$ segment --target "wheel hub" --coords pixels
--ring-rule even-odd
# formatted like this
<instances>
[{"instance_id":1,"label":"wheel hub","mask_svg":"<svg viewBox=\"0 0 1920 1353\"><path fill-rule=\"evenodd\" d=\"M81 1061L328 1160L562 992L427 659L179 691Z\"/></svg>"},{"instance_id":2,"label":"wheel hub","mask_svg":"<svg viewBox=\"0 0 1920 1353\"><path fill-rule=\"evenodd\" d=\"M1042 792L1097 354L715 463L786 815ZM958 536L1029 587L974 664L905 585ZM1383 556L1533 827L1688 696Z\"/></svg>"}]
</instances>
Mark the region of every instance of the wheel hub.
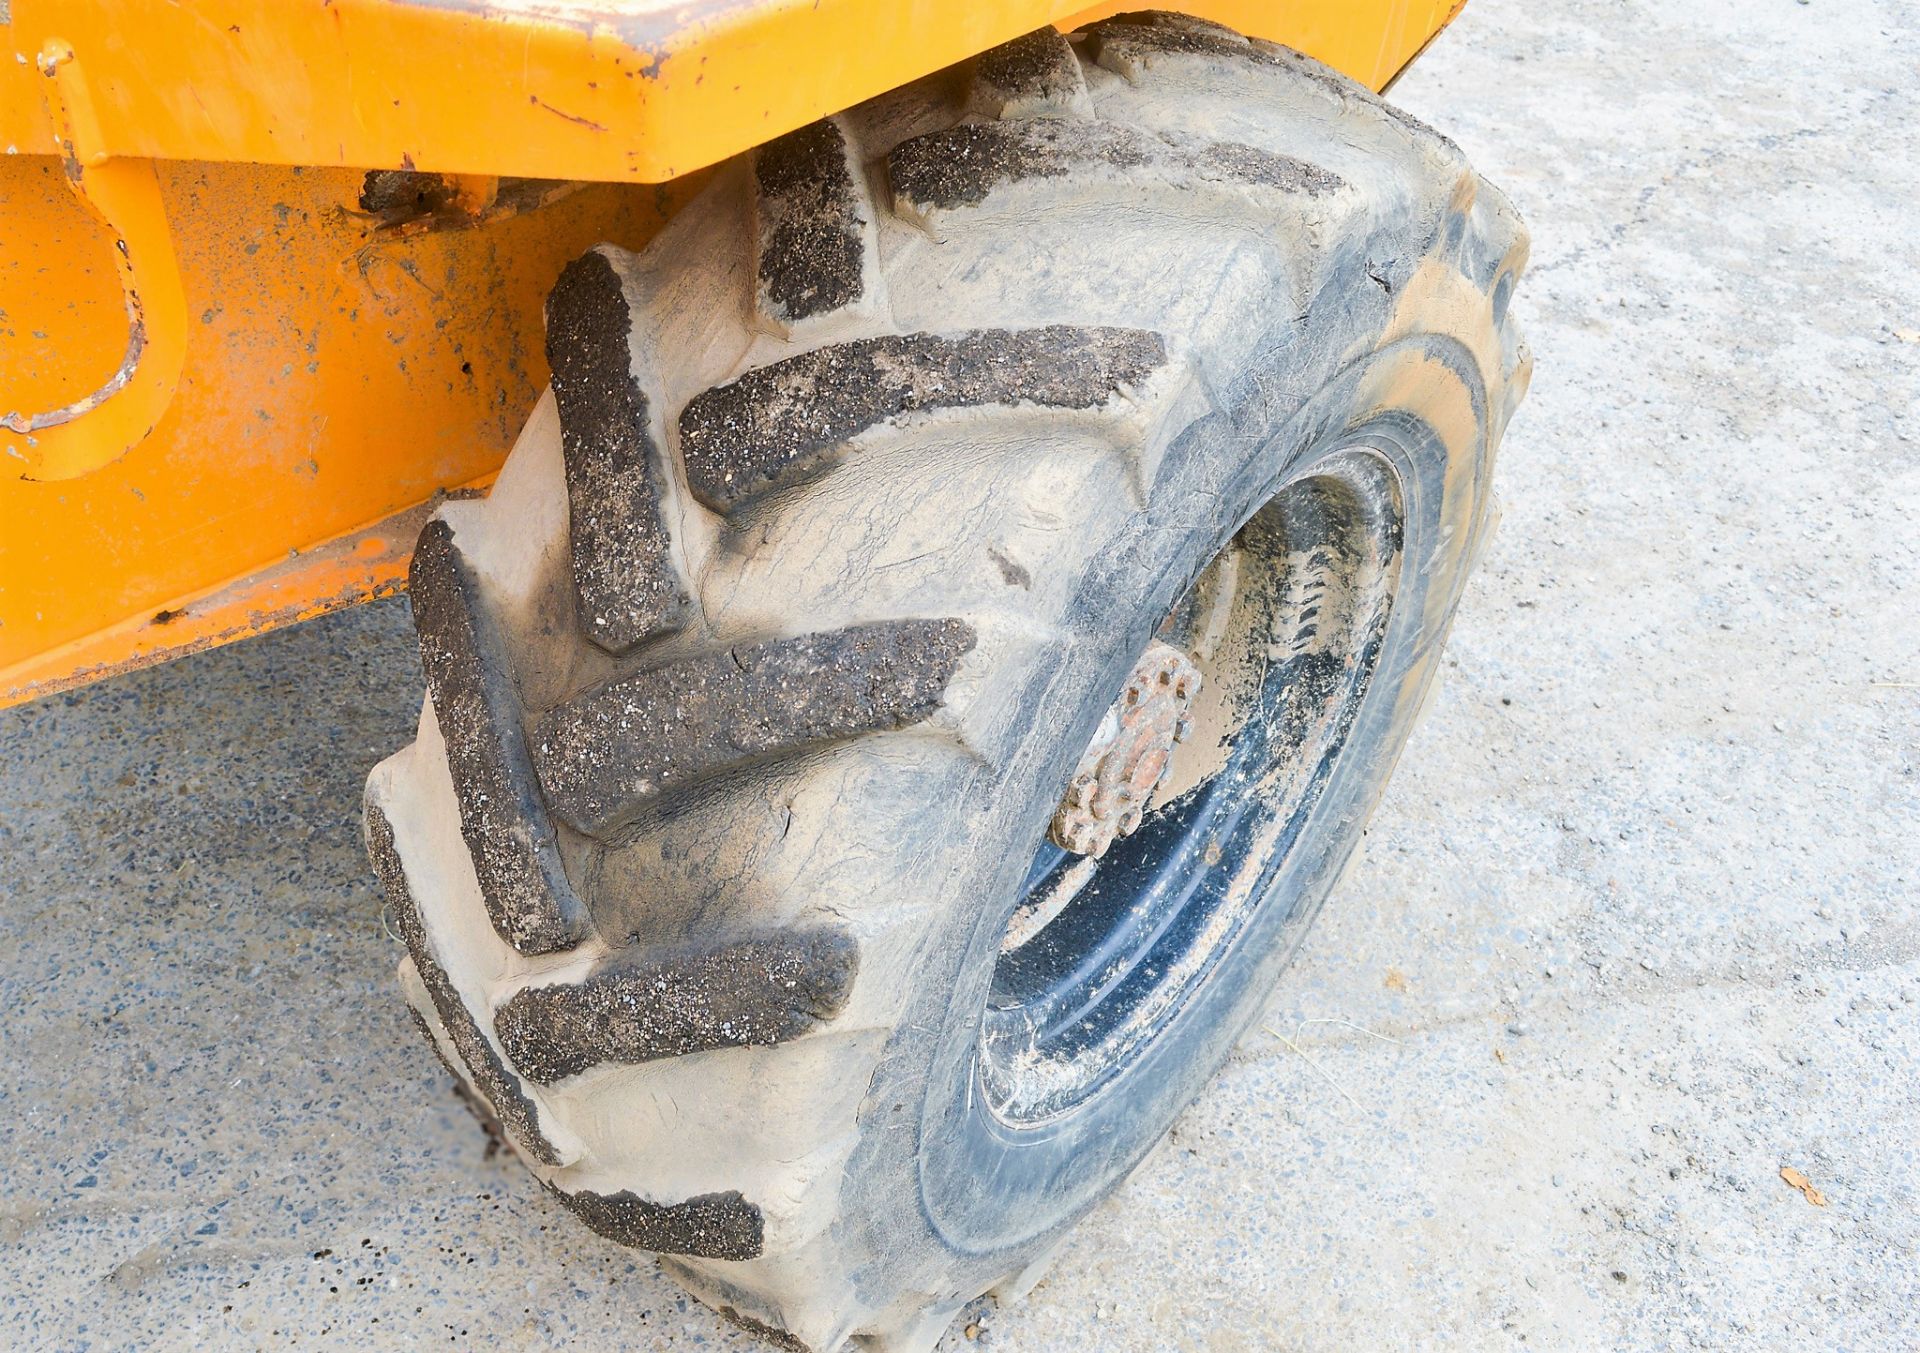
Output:
<instances>
[{"instance_id":1,"label":"wheel hub","mask_svg":"<svg viewBox=\"0 0 1920 1353\"><path fill-rule=\"evenodd\" d=\"M1052 819L1049 838L1067 852L1101 858L1116 839L1134 833L1150 798L1169 766L1173 747L1191 733L1189 710L1202 681L1198 667L1184 652L1157 639L1150 643L1129 675L1125 688L1105 715L1078 764L1065 795Z\"/></svg>"}]
</instances>

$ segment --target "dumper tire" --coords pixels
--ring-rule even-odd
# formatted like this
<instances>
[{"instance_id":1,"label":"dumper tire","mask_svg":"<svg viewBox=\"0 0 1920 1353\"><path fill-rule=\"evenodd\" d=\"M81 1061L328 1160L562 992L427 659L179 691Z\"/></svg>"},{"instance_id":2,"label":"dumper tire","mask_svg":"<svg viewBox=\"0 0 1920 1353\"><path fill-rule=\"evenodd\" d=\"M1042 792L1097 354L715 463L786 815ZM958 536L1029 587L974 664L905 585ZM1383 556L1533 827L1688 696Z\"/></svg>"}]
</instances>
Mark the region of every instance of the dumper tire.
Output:
<instances>
[{"instance_id":1,"label":"dumper tire","mask_svg":"<svg viewBox=\"0 0 1920 1353\"><path fill-rule=\"evenodd\" d=\"M567 267L547 305L551 382L487 499L446 502L420 537L409 584L428 688L415 741L371 773L365 832L404 954L400 979L428 1040L553 1196L603 1236L653 1254L707 1302L788 1349L929 1350L964 1302L1029 1284L1063 1233L1143 1159L1246 1028L1352 850L1427 691L1468 567L1489 526L1493 453L1529 370L1507 306L1527 249L1516 215L1446 138L1309 58L1196 20L1146 13L1107 20L1069 38L1045 29L729 162L642 253L602 247ZM1109 710L1129 710L1155 635L1201 656L1165 777L1102 856L1062 821Z\"/></svg>"}]
</instances>

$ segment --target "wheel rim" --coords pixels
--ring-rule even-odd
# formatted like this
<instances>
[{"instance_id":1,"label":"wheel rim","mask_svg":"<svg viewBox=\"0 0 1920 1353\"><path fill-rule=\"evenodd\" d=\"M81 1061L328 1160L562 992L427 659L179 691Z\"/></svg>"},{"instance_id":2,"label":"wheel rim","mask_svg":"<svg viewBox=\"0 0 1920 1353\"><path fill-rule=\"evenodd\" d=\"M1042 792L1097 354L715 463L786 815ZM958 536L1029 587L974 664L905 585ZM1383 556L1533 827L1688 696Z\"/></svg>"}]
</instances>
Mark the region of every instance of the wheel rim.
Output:
<instances>
[{"instance_id":1,"label":"wheel rim","mask_svg":"<svg viewBox=\"0 0 1920 1353\"><path fill-rule=\"evenodd\" d=\"M1035 855L1008 924L981 1026L979 1066L987 1108L1009 1126L1033 1125L1067 1113L1117 1078L1206 979L1287 861L1313 828L1313 812L1371 682L1397 589L1401 514L1395 474L1381 453L1359 446L1337 453L1282 487L1202 570L1162 626L1158 636L1193 656L1205 679L1194 714L1200 732L1180 748L1136 832L1115 841L1102 859L1073 855L1047 840Z\"/></svg>"}]
</instances>

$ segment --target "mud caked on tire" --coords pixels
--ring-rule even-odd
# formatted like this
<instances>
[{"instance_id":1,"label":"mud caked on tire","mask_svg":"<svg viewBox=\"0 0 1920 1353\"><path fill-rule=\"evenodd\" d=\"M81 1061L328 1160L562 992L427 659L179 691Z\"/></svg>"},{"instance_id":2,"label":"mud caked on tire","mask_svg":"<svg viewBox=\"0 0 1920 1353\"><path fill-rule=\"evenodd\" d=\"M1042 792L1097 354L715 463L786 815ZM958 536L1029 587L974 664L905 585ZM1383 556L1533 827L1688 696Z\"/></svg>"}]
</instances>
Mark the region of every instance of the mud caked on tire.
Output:
<instances>
[{"instance_id":1,"label":"mud caked on tire","mask_svg":"<svg viewBox=\"0 0 1920 1353\"><path fill-rule=\"evenodd\" d=\"M730 167L639 256L602 248L569 266L548 303L552 381L487 501L448 502L421 538L410 584L429 690L416 739L368 782L367 839L406 950L401 980L429 1038L548 1188L595 1231L649 1252L720 1310L794 1348L928 1349L964 1301L1023 1282L1070 1225L1136 1165L1228 1052L1345 862L1428 688L1467 567L1488 524L1493 451L1528 373L1506 306L1527 247L1515 215L1446 139L1309 59L1197 21L1150 14L1107 21L1069 39L1047 30L777 141Z\"/></svg>"}]
</instances>

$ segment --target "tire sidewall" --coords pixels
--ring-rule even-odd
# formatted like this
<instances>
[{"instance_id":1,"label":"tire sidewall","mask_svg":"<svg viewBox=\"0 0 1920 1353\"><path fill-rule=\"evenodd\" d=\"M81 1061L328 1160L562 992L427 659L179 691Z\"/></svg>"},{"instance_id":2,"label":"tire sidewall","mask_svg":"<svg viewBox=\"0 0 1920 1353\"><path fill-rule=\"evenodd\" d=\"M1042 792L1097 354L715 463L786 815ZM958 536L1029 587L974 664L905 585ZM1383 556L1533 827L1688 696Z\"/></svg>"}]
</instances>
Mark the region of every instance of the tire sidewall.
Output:
<instances>
[{"instance_id":1,"label":"tire sidewall","mask_svg":"<svg viewBox=\"0 0 1920 1353\"><path fill-rule=\"evenodd\" d=\"M1192 490L1214 484L1212 518L1169 532L1156 513L1133 514L1087 577L1072 612L1085 619L1081 680L1035 682L1033 727L1059 731L1035 739L988 791L993 806L948 856L941 934L931 935L911 1004L862 1108L862 1143L846 1178L884 1197L850 1200L848 1224L879 1232L862 1245L874 1264L921 1269L921 1281L987 1282L1045 1248L1134 1168L1208 1080L1260 1009L1345 863L1407 737L1445 631L1428 623L1437 603L1448 616L1484 514L1487 450L1484 394L1472 358L1442 340L1411 340L1417 361L1450 372L1476 413L1474 434L1450 447L1420 407L1393 407L1391 371L1410 354L1387 348L1350 367L1298 411L1264 429L1243 426L1250 413L1203 419L1175 438L1152 501L1174 508L1200 500ZM1402 507L1399 580L1376 666L1348 737L1299 838L1215 963L1112 1082L1069 1112L1034 1125L1012 1126L990 1113L976 1083L979 1030L1006 920L1070 766L1159 619L1249 518L1288 484L1356 446L1371 448L1392 466Z\"/></svg>"}]
</instances>

